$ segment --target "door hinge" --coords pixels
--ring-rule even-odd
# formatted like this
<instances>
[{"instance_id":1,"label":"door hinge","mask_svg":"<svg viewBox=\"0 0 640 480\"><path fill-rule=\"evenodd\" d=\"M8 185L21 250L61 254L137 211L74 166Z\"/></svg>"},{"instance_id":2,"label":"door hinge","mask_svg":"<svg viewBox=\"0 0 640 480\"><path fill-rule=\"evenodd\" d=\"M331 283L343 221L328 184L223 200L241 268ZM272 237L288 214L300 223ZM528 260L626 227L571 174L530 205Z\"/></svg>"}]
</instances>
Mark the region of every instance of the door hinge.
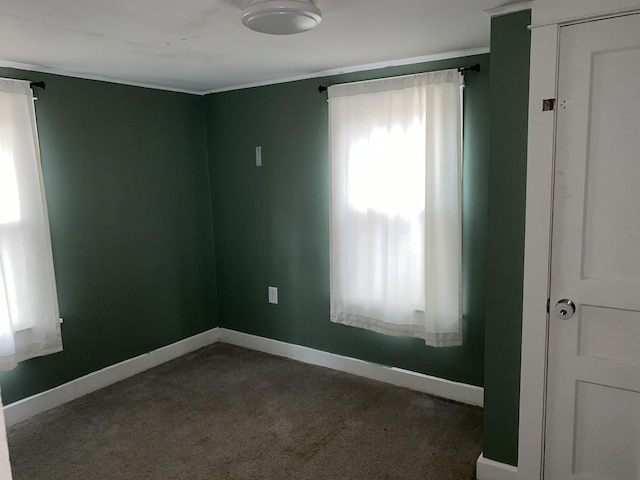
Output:
<instances>
[{"instance_id":1,"label":"door hinge","mask_svg":"<svg viewBox=\"0 0 640 480\"><path fill-rule=\"evenodd\" d=\"M550 312L550 298L548 298L547 300L546 307L546 311L548 315Z\"/></svg>"},{"instance_id":2,"label":"door hinge","mask_svg":"<svg viewBox=\"0 0 640 480\"><path fill-rule=\"evenodd\" d=\"M555 110L556 99L552 98L554 99L545 99L543 100L542 111L551 111Z\"/></svg>"}]
</instances>

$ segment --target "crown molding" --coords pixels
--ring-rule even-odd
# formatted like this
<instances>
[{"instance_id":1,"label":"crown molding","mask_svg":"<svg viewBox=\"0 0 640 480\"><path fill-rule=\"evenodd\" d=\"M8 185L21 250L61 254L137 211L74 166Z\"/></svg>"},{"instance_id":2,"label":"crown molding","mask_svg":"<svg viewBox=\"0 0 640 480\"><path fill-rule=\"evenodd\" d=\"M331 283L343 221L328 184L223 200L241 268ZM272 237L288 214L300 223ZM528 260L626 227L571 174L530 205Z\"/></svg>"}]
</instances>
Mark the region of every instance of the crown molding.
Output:
<instances>
[{"instance_id":1,"label":"crown molding","mask_svg":"<svg viewBox=\"0 0 640 480\"><path fill-rule=\"evenodd\" d=\"M110 77L98 75L71 72L56 68L31 64L7 61L0 60L0 67L9 68L26 71L51 74L68 77L81 79L98 81L122 85L160 90L181 93L203 95L203 91L174 88L143 82L133 82L116 79Z\"/></svg>"},{"instance_id":2,"label":"crown molding","mask_svg":"<svg viewBox=\"0 0 640 480\"><path fill-rule=\"evenodd\" d=\"M174 88L143 82L131 82L98 75L71 72L51 67L0 60L0 67L11 68L19 70L51 74L74 78L98 81L123 85L197 95L204 95L291 82L357 72L361 72L385 68L396 67L429 62L486 54L491 51L487 45L482 47L452 51L394 60L330 69L294 76L284 77L262 81L236 85L207 90L194 90ZM523 2L529 4L532 2Z\"/></svg>"},{"instance_id":3,"label":"crown molding","mask_svg":"<svg viewBox=\"0 0 640 480\"><path fill-rule=\"evenodd\" d=\"M509 14L525 10L528 10L532 8L533 0L530 1L523 1L502 6L486 10L485 9L485 13L492 18Z\"/></svg>"},{"instance_id":4,"label":"crown molding","mask_svg":"<svg viewBox=\"0 0 640 480\"><path fill-rule=\"evenodd\" d=\"M477 48L453 51L416 57L366 64L320 71L301 75L269 80L258 82L220 88L204 92L204 95L244 89L271 85L309 79L319 78L336 75L373 70L377 69L402 66L435 61L466 57L475 55L486 54L490 52L490 48L486 46Z\"/></svg>"}]
</instances>

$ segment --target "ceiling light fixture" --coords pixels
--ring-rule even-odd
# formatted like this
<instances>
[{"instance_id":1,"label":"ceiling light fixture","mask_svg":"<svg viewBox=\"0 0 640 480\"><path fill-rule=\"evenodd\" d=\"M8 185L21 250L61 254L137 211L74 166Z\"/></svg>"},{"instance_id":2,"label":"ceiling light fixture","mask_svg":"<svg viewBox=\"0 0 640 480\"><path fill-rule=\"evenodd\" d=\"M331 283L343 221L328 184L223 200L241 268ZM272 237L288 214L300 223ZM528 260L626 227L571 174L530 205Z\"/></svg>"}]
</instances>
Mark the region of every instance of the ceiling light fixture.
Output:
<instances>
[{"instance_id":1,"label":"ceiling light fixture","mask_svg":"<svg viewBox=\"0 0 640 480\"><path fill-rule=\"evenodd\" d=\"M321 21L321 10L310 0L251 0L242 13L242 23L249 28L258 32L277 35L283 35L299 33L315 28Z\"/></svg>"}]
</instances>

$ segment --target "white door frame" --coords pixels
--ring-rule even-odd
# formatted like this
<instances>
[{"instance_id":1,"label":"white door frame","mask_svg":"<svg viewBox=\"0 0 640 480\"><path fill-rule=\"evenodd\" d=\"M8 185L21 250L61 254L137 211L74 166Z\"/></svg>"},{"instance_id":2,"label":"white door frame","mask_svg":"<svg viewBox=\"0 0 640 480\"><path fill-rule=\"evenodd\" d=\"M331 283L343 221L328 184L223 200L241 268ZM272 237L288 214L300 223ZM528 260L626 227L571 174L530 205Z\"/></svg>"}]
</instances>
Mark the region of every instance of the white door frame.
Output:
<instances>
[{"instance_id":1,"label":"white door frame","mask_svg":"<svg viewBox=\"0 0 640 480\"><path fill-rule=\"evenodd\" d=\"M11 480L12 478L11 468L8 447L8 442L6 432L6 427L3 407L2 404L1 391L0 394L0 478L7 480Z\"/></svg>"},{"instance_id":2,"label":"white door frame","mask_svg":"<svg viewBox=\"0 0 640 480\"><path fill-rule=\"evenodd\" d=\"M543 477L544 446L544 434L548 332L547 298L549 294L554 161L556 112L542 110L543 99L557 99L557 84L560 28L565 25L591 20L632 13L640 13L640 7L613 12L604 11L599 14L577 15L572 19L532 26L528 149L523 297L523 314L519 429L518 480L539 480Z\"/></svg>"}]
</instances>

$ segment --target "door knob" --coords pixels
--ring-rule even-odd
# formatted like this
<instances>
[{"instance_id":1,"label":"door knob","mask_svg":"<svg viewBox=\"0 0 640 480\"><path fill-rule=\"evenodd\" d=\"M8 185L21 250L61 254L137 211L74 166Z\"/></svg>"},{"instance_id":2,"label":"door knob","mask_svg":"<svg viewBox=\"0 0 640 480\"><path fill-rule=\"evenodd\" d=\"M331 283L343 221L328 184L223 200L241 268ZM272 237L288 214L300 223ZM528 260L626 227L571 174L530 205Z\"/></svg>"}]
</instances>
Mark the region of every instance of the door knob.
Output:
<instances>
[{"instance_id":1,"label":"door knob","mask_svg":"<svg viewBox=\"0 0 640 480\"><path fill-rule=\"evenodd\" d=\"M556 317L562 320L566 320L570 319L574 315L576 310L575 305L571 300L566 299L562 299L557 302L555 308Z\"/></svg>"}]
</instances>

